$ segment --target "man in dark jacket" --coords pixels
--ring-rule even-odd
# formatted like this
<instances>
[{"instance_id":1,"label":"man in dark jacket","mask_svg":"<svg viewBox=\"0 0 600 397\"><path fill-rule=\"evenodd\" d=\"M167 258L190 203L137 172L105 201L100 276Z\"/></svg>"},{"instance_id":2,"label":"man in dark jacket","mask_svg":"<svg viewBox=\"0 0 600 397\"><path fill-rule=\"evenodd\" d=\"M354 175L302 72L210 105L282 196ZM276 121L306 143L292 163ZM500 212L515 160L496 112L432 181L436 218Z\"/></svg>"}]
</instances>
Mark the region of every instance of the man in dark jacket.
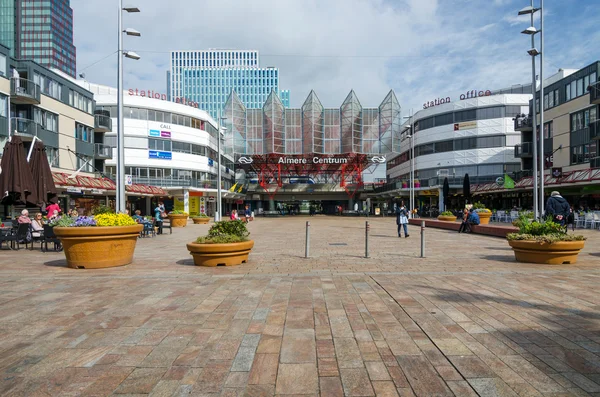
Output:
<instances>
[{"instance_id":1,"label":"man in dark jacket","mask_svg":"<svg viewBox=\"0 0 600 397\"><path fill-rule=\"evenodd\" d=\"M553 221L562 224L560 225L565 225L568 216L570 212L570 207L566 199L563 198L558 191L553 191L546 204L546 214L552 216Z\"/></svg>"}]
</instances>

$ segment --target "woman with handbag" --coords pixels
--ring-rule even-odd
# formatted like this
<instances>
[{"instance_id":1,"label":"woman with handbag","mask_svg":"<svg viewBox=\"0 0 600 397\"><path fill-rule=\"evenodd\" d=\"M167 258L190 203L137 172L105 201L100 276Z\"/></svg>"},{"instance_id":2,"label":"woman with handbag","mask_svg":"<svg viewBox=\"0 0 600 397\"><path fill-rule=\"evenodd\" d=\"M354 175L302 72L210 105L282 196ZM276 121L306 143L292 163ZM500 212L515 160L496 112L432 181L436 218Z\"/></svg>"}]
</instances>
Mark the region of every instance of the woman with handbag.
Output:
<instances>
[{"instance_id":1,"label":"woman with handbag","mask_svg":"<svg viewBox=\"0 0 600 397\"><path fill-rule=\"evenodd\" d=\"M409 237L407 224L408 226L408 210L405 205L403 201L402 200L401 205L397 210L396 213L396 219L398 236L400 239L401 235L401 231L403 227L404 230L405 238Z\"/></svg>"},{"instance_id":2,"label":"woman with handbag","mask_svg":"<svg viewBox=\"0 0 600 397\"><path fill-rule=\"evenodd\" d=\"M154 211L155 213L155 221L156 225L158 228L157 234L162 234L162 230L163 220L166 216L164 204L163 202L159 202L157 207L156 207Z\"/></svg>"}]
</instances>

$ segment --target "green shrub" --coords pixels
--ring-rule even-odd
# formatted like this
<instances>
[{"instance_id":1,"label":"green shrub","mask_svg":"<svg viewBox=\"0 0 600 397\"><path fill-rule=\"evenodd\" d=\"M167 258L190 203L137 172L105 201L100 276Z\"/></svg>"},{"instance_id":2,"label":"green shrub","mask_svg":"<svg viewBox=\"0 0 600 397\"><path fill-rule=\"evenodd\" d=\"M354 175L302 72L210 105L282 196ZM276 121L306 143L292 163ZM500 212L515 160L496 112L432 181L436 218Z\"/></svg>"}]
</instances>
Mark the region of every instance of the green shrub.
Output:
<instances>
[{"instance_id":1,"label":"green shrub","mask_svg":"<svg viewBox=\"0 0 600 397\"><path fill-rule=\"evenodd\" d=\"M217 244L236 243L246 241L248 239L237 236L229 235L223 235L219 236L212 237L208 236L200 237L196 240L196 243L205 244Z\"/></svg>"},{"instance_id":2,"label":"green shrub","mask_svg":"<svg viewBox=\"0 0 600 397\"><path fill-rule=\"evenodd\" d=\"M250 233L248 232L246 223L240 220L234 220L232 221L220 221L213 224L209 230L208 235L203 237L199 237L195 242L205 244L226 243L231 243L247 241Z\"/></svg>"},{"instance_id":3,"label":"green shrub","mask_svg":"<svg viewBox=\"0 0 600 397\"><path fill-rule=\"evenodd\" d=\"M108 214L106 213L111 214L116 212L110 207L105 205L103 205L101 204L94 207L93 207L92 211L93 215Z\"/></svg>"},{"instance_id":4,"label":"green shrub","mask_svg":"<svg viewBox=\"0 0 600 397\"><path fill-rule=\"evenodd\" d=\"M538 235L515 233L511 233L506 236L509 241L535 241L541 243L546 243L550 244L555 242L568 241L582 241L586 240L586 237L579 235L571 235L563 233L557 234Z\"/></svg>"},{"instance_id":5,"label":"green shrub","mask_svg":"<svg viewBox=\"0 0 600 397\"><path fill-rule=\"evenodd\" d=\"M455 216L455 214L450 211L445 211L440 214L442 216Z\"/></svg>"},{"instance_id":6,"label":"green shrub","mask_svg":"<svg viewBox=\"0 0 600 397\"><path fill-rule=\"evenodd\" d=\"M566 234L565 228L561 225L550 220L543 222L535 220L532 220L526 217L519 217L519 221L518 225L519 229L519 234L526 234L536 236L540 236L554 234Z\"/></svg>"},{"instance_id":7,"label":"green shrub","mask_svg":"<svg viewBox=\"0 0 600 397\"><path fill-rule=\"evenodd\" d=\"M201 213L196 215L195 215L191 218L208 218L208 215L204 214L205 213Z\"/></svg>"},{"instance_id":8,"label":"green shrub","mask_svg":"<svg viewBox=\"0 0 600 397\"><path fill-rule=\"evenodd\" d=\"M189 215L188 213L180 210L174 210L170 212L169 215Z\"/></svg>"},{"instance_id":9,"label":"green shrub","mask_svg":"<svg viewBox=\"0 0 600 397\"><path fill-rule=\"evenodd\" d=\"M479 202L477 202L473 204L473 209L475 210L482 209L486 209L486 207L483 203Z\"/></svg>"}]
</instances>

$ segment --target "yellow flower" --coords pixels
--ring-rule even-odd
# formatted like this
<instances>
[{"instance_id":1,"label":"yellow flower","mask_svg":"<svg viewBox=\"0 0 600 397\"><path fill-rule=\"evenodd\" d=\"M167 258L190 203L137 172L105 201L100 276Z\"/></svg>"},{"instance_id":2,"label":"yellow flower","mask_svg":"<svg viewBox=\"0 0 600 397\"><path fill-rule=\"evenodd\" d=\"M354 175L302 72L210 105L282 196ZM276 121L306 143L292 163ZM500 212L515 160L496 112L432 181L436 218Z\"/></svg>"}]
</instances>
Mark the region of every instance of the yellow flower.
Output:
<instances>
[{"instance_id":1,"label":"yellow flower","mask_svg":"<svg viewBox=\"0 0 600 397\"><path fill-rule=\"evenodd\" d=\"M136 222L129 215L121 213L117 214L111 213L106 213L104 214L99 214L94 217L97 226L123 226L136 225Z\"/></svg>"}]
</instances>

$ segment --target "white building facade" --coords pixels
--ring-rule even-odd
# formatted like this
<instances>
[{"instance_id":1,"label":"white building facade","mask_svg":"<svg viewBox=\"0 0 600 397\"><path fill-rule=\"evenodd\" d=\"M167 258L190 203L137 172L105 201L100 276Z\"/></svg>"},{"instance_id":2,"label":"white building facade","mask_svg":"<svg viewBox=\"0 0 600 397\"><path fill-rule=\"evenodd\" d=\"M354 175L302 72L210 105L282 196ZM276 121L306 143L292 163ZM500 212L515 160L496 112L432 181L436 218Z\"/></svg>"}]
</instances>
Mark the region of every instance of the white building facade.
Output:
<instances>
[{"instance_id":1,"label":"white building facade","mask_svg":"<svg viewBox=\"0 0 600 397\"><path fill-rule=\"evenodd\" d=\"M514 119L516 115L529 113L529 102L533 95L526 94L502 94L494 95L488 91L475 95L464 95L471 97L452 101L448 98L428 103L404 124L400 154L389 160L387 164L387 186L383 189L385 193L403 197L409 197L411 160L410 159L411 131L414 138L414 161L416 197L416 206L421 205L426 202L443 208L441 190L444 178L448 177L451 187L462 190L462 182L465 174L469 174L471 183L482 183L494 181L499 177L517 172L521 169L520 158L515 158L514 147L521 142L520 132L514 130Z\"/></svg>"}]
</instances>

